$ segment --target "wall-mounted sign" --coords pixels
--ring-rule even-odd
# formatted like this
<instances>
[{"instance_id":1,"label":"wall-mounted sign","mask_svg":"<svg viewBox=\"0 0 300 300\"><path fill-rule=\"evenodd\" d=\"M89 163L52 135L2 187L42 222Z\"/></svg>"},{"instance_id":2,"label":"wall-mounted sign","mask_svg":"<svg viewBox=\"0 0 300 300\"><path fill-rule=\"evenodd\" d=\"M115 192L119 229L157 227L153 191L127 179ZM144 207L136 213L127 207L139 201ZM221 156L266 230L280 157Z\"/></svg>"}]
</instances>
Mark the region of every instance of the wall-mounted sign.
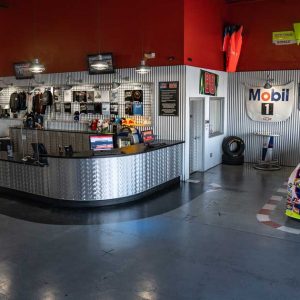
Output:
<instances>
[{"instance_id":1,"label":"wall-mounted sign","mask_svg":"<svg viewBox=\"0 0 300 300\"><path fill-rule=\"evenodd\" d=\"M217 95L217 91L219 76L216 74L202 70L200 70L200 85L199 90L200 94L216 96Z\"/></svg>"},{"instance_id":2,"label":"wall-mounted sign","mask_svg":"<svg viewBox=\"0 0 300 300\"><path fill-rule=\"evenodd\" d=\"M91 54L87 56L88 70L90 75L99 74L114 73L113 58L113 57L112 53L101 53L97 54ZM95 61L99 61L100 60L108 64L108 68L103 70L98 70L92 67L92 65Z\"/></svg>"},{"instance_id":3,"label":"wall-mounted sign","mask_svg":"<svg viewBox=\"0 0 300 300\"><path fill-rule=\"evenodd\" d=\"M278 45L283 45L294 44L296 43L296 39L294 31L282 31L280 32L273 32L272 35L272 40L273 44Z\"/></svg>"},{"instance_id":4,"label":"wall-mounted sign","mask_svg":"<svg viewBox=\"0 0 300 300\"><path fill-rule=\"evenodd\" d=\"M17 62L19 63L14 63L14 70L16 79L32 79L34 74L29 71L29 68L31 64L30 62Z\"/></svg>"},{"instance_id":5,"label":"wall-mounted sign","mask_svg":"<svg viewBox=\"0 0 300 300\"><path fill-rule=\"evenodd\" d=\"M159 115L162 116L178 116L179 93L179 83L180 82L177 81L173 82L159 82Z\"/></svg>"},{"instance_id":6,"label":"wall-mounted sign","mask_svg":"<svg viewBox=\"0 0 300 300\"><path fill-rule=\"evenodd\" d=\"M292 82L285 85L274 86L270 89L265 89L262 87L257 87L249 86L245 85L245 93L246 107L248 115L251 119L255 121L268 122L278 122L283 121L289 118L292 112L294 103L294 83Z\"/></svg>"}]
</instances>

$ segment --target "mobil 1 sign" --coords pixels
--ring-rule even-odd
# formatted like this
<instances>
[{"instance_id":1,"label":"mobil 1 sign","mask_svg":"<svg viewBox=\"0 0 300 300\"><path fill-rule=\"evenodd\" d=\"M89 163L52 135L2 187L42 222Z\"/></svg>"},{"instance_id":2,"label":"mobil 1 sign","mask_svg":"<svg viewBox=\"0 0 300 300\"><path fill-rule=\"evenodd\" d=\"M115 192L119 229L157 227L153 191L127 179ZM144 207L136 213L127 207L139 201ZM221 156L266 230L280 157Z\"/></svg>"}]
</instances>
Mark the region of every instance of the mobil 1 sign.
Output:
<instances>
[{"instance_id":1,"label":"mobil 1 sign","mask_svg":"<svg viewBox=\"0 0 300 300\"><path fill-rule=\"evenodd\" d=\"M159 115L162 116L178 116L178 108L179 88L179 84L178 80L173 82L159 82Z\"/></svg>"},{"instance_id":2,"label":"mobil 1 sign","mask_svg":"<svg viewBox=\"0 0 300 300\"><path fill-rule=\"evenodd\" d=\"M251 119L255 121L268 122L278 122L283 121L289 118L292 112L294 103L294 83L292 82L287 84L278 86L274 86L270 89L266 89L262 87L245 86L246 107L248 115Z\"/></svg>"}]
</instances>

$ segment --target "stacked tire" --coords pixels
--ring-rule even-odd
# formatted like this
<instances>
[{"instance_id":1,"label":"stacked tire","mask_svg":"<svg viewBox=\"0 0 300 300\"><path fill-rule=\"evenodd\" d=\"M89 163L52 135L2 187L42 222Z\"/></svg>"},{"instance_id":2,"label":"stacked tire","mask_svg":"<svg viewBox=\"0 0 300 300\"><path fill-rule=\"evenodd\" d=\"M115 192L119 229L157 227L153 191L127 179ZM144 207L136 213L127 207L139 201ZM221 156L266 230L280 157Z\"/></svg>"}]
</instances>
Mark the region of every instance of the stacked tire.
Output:
<instances>
[{"instance_id":1,"label":"stacked tire","mask_svg":"<svg viewBox=\"0 0 300 300\"><path fill-rule=\"evenodd\" d=\"M222 151L223 149L222 162L223 164L232 165L242 165L244 162L244 157L243 152L244 154L245 146L244 142L241 138L234 136L229 136L225 138L224 139L222 143Z\"/></svg>"}]
</instances>

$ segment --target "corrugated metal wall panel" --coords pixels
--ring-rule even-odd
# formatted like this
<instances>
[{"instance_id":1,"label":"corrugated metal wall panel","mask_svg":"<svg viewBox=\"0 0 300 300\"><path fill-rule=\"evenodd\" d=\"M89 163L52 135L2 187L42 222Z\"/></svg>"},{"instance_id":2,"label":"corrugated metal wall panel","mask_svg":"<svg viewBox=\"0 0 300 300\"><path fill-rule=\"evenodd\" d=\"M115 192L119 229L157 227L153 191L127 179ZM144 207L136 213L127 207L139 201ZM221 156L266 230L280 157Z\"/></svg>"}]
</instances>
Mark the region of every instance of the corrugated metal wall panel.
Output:
<instances>
[{"instance_id":1,"label":"corrugated metal wall panel","mask_svg":"<svg viewBox=\"0 0 300 300\"><path fill-rule=\"evenodd\" d=\"M300 81L300 71L296 70L288 71L269 71L245 72L229 74L228 83L228 135L235 135L244 139L246 146L245 157L245 161L250 162L256 162L261 156L263 138L253 134L256 132L271 132L279 134L281 136L275 139L274 151L279 160L280 164L288 166L293 166L298 164L300 160L299 150L300 148L300 112L298 108L298 85ZM291 81L295 82L294 100L294 107L292 115L287 121L272 123L256 122L251 120L247 115L245 102L244 87L243 83L247 83L253 85L264 85L268 74L275 80L272 84L277 85L286 83Z\"/></svg>"},{"instance_id":2,"label":"corrugated metal wall panel","mask_svg":"<svg viewBox=\"0 0 300 300\"><path fill-rule=\"evenodd\" d=\"M111 84L115 76L120 83L153 83L154 88L153 93L153 103L152 107L153 111L153 128L155 133L162 139L179 140L185 140L185 130L186 122L185 117L186 111L186 107L185 103L186 99L186 66L167 66L165 67L152 67L150 74L142 75L136 73L134 68L122 69L117 69L115 74L90 75L86 72L59 73L35 75L35 79L39 82L44 81L45 85L50 85L52 86L66 84L69 76L69 84L75 83L79 80L82 80L82 84L89 84L93 85L102 84ZM158 94L159 92L158 83L162 81L179 81L179 116L168 117L166 116L158 116ZM14 86L26 86L30 85L30 80L17 80L13 77L5 77L4 79L6 83L13 83ZM124 78L129 77L129 82ZM0 82L0 86L5 86L5 85ZM35 85L34 81L31 85Z\"/></svg>"},{"instance_id":3,"label":"corrugated metal wall panel","mask_svg":"<svg viewBox=\"0 0 300 300\"><path fill-rule=\"evenodd\" d=\"M168 66L166 67L152 67L150 73L145 75L139 75L133 68L127 69L120 69L116 70L117 75L117 79L128 77L130 82L143 83L154 83L153 100L154 100L153 107L153 123L155 132L162 138L174 140L184 140L185 120L185 66ZM179 117L162 117L158 116L158 83L162 81L179 81ZM70 77L70 83L74 83L78 80L82 80L82 84L107 84L112 82L115 75L113 74L89 75L88 72L73 72L71 73L59 73L40 75L36 75L35 77L38 82L44 81L46 85L58 85L65 84L69 75ZM29 85L29 80L17 80L13 77L5 77L5 82L11 83L15 86L24 86ZM127 83L124 79L120 82ZM33 82L31 85L35 85Z\"/></svg>"}]
</instances>

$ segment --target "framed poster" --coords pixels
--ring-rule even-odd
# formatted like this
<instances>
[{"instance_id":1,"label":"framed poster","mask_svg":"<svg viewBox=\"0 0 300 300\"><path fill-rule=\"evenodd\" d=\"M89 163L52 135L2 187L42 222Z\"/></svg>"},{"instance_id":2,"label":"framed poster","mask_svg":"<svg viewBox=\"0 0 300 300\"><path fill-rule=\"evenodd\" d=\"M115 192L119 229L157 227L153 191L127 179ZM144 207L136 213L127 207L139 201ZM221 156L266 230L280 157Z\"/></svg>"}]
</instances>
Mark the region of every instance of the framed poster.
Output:
<instances>
[{"instance_id":1,"label":"framed poster","mask_svg":"<svg viewBox=\"0 0 300 300\"><path fill-rule=\"evenodd\" d=\"M217 96L217 92L219 77L217 74L209 72L202 70L200 70L200 83L199 90L200 94L208 95Z\"/></svg>"},{"instance_id":2,"label":"framed poster","mask_svg":"<svg viewBox=\"0 0 300 300\"><path fill-rule=\"evenodd\" d=\"M32 72L29 71L29 68L31 64L30 62L16 62L18 63L14 63L14 70L16 79L32 79L34 77Z\"/></svg>"},{"instance_id":3,"label":"framed poster","mask_svg":"<svg viewBox=\"0 0 300 300\"><path fill-rule=\"evenodd\" d=\"M100 53L98 54L91 54L87 56L88 70L90 75L99 74L101 74L114 73L113 60L113 58L112 53ZM96 60L100 60L105 62L108 64L108 68L104 70L98 70L92 67L93 62L98 61Z\"/></svg>"},{"instance_id":4,"label":"framed poster","mask_svg":"<svg viewBox=\"0 0 300 300\"><path fill-rule=\"evenodd\" d=\"M128 115L143 115L143 90L125 90L124 99L125 97L125 114Z\"/></svg>"},{"instance_id":5,"label":"framed poster","mask_svg":"<svg viewBox=\"0 0 300 300\"><path fill-rule=\"evenodd\" d=\"M159 82L159 116L178 116L179 93L179 84L178 80L173 82Z\"/></svg>"},{"instance_id":6,"label":"framed poster","mask_svg":"<svg viewBox=\"0 0 300 300\"><path fill-rule=\"evenodd\" d=\"M73 91L73 102L87 102L87 92L85 91Z\"/></svg>"}]
</instances>

